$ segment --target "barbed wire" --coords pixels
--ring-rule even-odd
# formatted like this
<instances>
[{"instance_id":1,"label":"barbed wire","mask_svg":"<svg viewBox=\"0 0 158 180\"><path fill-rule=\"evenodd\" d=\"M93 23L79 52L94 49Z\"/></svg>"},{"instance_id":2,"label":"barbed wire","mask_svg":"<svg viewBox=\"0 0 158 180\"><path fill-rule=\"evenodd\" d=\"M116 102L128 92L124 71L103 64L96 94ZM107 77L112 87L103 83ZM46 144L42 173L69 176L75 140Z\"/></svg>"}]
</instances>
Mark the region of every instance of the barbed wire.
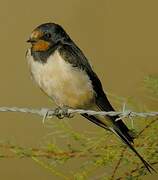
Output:
<instances>
[{"instance_id":1,"label":"barbed wire","mask_svg":"<svg viewBox=\"0 0 158 180\"><path fill-rule=\"evenodd\" d=\"M126 109L125 105L124 103L122 111L111 111L107 112L103 111L98 111L90 110L65 108L56 108L52 109L48 108L41 108L37 109L29 108L22 107L24 108L16 107L0 107L0 112L13 112L28 113L35 114L43 117L43 122L44 122L46 118L51 118L54 116L55 116L61 119L65 117L71 118L75 114L85 114L85 113L89 115L111 116L118 116L120 117L116 119L116 121L123 118L143 117L151 117L158 116L158 112L136 112Z\"/></svg>"}]
</instances>

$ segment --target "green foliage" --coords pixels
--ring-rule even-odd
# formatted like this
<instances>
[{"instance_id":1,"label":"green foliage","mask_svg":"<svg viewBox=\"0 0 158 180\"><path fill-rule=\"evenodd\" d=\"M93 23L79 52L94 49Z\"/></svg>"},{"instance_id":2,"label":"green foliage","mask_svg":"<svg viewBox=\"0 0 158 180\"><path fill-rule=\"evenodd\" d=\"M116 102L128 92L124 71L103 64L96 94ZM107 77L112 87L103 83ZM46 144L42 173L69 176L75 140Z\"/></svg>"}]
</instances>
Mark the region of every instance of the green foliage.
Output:
<instances>
[{"instance_id":1,"label":"green foliage","mask_svg":"<svg viewBox=\"0 0 158 180\"><path fill-rule=\"evenodd\" d=\"M130 180L136 179L140 179L148 173L138 158L121 142L111 133L106 131L101 128L97 128L92 132L90 127L88 131L86 130L76 130L67 119L65 120L48 120L46 125L50 128L51 132L45 137L43 141L42 147L36 148L29 148L29 149L8 143L1 142L0 149L8 150L1 152L0 157L1 159L14 156L22 158L30 158L44 168L48 169L56 179L77 180L97 179L98 180L123 179ZM156 164L158 164L158 133L157 116L149 119L141 118L134 118L134 127L138 137L136 138L135 142L135 146L137 150L141 153L144 158L156 167ZM145 78L145 85L157 98L158 94L158 77L153 76L149 76ZM137 109L133 102L131 98L128 101L128 106L130 103L130 106ZM128 123L131 122L127 119ZM139 112L141 109L139 106ZM138 103L135 104L138 106Z\"/></svg>"}]
</instances>

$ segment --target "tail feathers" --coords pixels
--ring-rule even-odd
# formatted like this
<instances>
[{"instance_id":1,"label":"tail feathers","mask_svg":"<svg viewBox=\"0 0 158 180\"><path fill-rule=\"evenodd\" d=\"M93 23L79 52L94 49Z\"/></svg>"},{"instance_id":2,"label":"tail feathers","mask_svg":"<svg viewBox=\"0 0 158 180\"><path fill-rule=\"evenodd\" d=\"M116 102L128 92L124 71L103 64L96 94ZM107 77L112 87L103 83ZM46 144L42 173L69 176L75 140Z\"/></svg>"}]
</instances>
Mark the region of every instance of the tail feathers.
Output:
<instances>
[{"instance_id":1,"label":"tail feathers","mask_svg":"<svg viewBox=\"0 0 158 180\"><path fill-rule=\"evenodd\" d=\"M134 137L131 135L130 131L123 121L121 119L117 121L115 120L121 117L117 116L107 116L113 123L123 134L128 140L129 142L133 143ZM105 111L115 111L114 109L107 98L104 92L102 91L100 96L98 98L97 96L96 103L100 110Z\"/></svg>"},{"instance_id":2,"label":"tail feathers","mask_svg":"<svg viewBox=\"0 0 158 180\"><path fill-rule=\"evenodd\" d=\"M107 130L109 130L109 129L106 125L106 124L102 122L94 116L93 115L83 114L81 115L86 118L90 121L103 128Z\"/></svg>"},{"instance_id":3,"label":"tail feathers","mask_svg":"<svg viewBox=\"0 0 158 180\"><path fill-rule=\"evenodd\" d=\"M110 128L110 130L124 142L133 152L137 155L144 165L149 172L151 173L151 171L153 171L157 173L157 172L148 162L144 160L142 156L140 155L129 141L126 136L122 134L120 130L117 128Z\"/></svg>"},{"instance_id":4,"label":"tail feathers","mask_svg":"<svg viewBox=\"0 0 158 180\"><path fill-rule=\"evenodd\" d=\"M108 116L108 118L110 118L113 122L113 123L121 132L128 140L130 143L134 143L133 140L134 140L134 136L132 134L131 130L127 128L127 127L122 120L120 120L116 121L117 118L119 118L119 116Z\"/></svg>"},{"instance_id":5,"label":"tail feathers","mask_svg":"<svg viewBox=\"0 0 158 180\"><path fill-rule=\"evenodd\" d=\"M139 158L142 162L148 171L151 173L152 171L156 172L156 170L147 162L146 162L143 158L136 150L133 146L132 144L133 142L133 138L131 141L131 138L127 136L128 130L127 132L121 131L123 130L118 128L120 127L116 124L112 124L115 126L111 127L107 126L104 122L100 121L99 119L94 116L91 116L87 114L82 114L82 116L83 116L89 120L90 121L103 128L107 130L110 130L111 131L125 143Z\"/></svg>"}]
</instances>

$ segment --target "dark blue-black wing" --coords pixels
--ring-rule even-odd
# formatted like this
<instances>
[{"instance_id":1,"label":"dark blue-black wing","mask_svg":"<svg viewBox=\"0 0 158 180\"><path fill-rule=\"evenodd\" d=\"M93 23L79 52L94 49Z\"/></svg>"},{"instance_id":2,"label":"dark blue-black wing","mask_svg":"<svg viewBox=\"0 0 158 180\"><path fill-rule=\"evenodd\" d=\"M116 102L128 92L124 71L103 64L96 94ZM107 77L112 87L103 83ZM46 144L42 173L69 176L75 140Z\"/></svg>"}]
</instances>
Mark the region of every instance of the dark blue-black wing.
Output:
<instances>
[{"instance_id":1,"label":"dark blue-black wing","mask_svg":"<svg viewBox=\"0 0 158 180\"><path fill-rule=\"evenodd\" d=\"M103 90L101 83L99 79L92 69L88 61L80 49L72 42L68 43L66 41L66 43L61 45L59 49L60 53L64 58L67 61L78 68L82 69L86 71L92 83L95 94L96 105L103 111L114 111L114 110L106 96ZM112 116L114 117L109 116L109 117L113 123L117 126L127 139L131 142L133 142L133 137L129 134L130 130L127 127L122 120L116 121L116 119L120 117L116 116ZM96 120L97 118L93 116L83 115L85 116L94 122L97 122L97 125L103 127L103 122L100 122Z\"/></svg>"}]
</instances>

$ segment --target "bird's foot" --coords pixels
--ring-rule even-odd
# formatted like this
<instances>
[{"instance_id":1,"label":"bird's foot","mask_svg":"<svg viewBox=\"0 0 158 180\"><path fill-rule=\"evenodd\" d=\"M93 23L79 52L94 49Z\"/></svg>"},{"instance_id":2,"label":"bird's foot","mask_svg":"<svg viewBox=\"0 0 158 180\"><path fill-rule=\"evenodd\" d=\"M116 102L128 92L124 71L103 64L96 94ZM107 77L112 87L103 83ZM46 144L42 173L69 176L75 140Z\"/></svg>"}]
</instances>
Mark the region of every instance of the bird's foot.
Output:
<instances>
[{"instance_id":1,"label":"bird's foot","mask_svg":"<svg viewBox=\"0 0 158 180\"><path fill-rule=\"evenodd\" d=\"M74 116L71 112L70 114L69 111L68 107L64 107L66 106L62 107L57 107L54 112L54 113L56 116L57 117L60 119L63 119L64 117L71 118Z\"/></svg>"}]
</instances>

